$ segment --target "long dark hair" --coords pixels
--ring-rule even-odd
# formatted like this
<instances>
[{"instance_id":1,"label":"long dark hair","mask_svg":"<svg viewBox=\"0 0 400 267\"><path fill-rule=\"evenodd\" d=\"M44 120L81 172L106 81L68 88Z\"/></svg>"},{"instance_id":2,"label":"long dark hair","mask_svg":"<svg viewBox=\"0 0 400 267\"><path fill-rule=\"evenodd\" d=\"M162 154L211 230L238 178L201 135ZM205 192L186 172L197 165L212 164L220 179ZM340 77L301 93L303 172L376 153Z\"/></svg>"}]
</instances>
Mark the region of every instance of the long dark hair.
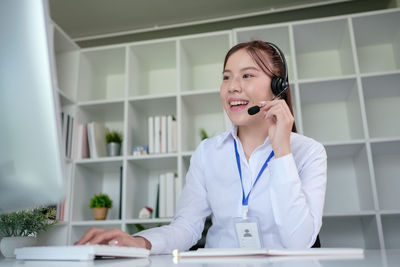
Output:
<instances>
[{"instance_id":1,"label":"long dark hair","mask_svg":"<svg viewBox=\"0 0 400 267\"><path fill-rule=\"evenodd\" d=\"M257 65L262 69L264 73L270 76L272 75L275 76L284 77L285 75L284 65L282 60L276 49L266 42L258 40L248 42L240 43L234 46L229 50L225 57L224 64L223 68L225 68L227 61L232 54L241 49L245 49ZM285 100L293 116L294 116L291 94L290 85L285 94L281 94L281 98ZM294 121L292 128L292 132L297 132L296 126ZM272 70L268 66L270 62L272 66Z\"/></svg>"}]
</instances>

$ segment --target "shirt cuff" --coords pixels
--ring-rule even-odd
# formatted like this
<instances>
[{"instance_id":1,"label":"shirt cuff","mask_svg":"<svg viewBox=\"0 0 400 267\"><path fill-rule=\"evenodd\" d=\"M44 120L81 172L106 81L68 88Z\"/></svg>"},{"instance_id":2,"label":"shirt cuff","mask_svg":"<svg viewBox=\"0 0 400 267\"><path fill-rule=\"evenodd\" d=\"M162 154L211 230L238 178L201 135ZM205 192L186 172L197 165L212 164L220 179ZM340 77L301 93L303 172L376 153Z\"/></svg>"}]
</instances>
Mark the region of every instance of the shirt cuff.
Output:
<instances>
[{"instance_id":1,"label":"shirt cuff","mask_svg":"<svg viewBox=\"0 0 400 267\"><path fill-rule=\"evenodd\" d=\"M134 236L139 237L142 237L148 240L151 244L151 248L150 253L153 254L162 254L164 249L164 243L162 238L161 237L160 239L158 234L153 232L154 231L147 231L145 230L138 233L132 235Z\"/></svg>"}]
</instances>

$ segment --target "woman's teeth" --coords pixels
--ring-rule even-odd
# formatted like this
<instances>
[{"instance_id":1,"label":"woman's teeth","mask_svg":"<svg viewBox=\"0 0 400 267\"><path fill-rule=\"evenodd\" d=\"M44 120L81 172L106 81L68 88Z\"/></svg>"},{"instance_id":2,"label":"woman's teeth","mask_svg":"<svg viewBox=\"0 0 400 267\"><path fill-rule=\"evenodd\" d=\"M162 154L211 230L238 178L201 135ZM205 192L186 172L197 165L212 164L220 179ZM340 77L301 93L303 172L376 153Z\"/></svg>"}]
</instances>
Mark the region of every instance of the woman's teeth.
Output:
<instances>
[{"instance_id":1,"label":"woman's teeth","mask_svg":"<svg viewBox=\"0 0 400 267\"><path fill-rule=\"evenodd\" d=\"M234 101L230 102L231 107L232 106L245 105L246 105L250 102L247 101Z\"/></svg>"}]
</instances>

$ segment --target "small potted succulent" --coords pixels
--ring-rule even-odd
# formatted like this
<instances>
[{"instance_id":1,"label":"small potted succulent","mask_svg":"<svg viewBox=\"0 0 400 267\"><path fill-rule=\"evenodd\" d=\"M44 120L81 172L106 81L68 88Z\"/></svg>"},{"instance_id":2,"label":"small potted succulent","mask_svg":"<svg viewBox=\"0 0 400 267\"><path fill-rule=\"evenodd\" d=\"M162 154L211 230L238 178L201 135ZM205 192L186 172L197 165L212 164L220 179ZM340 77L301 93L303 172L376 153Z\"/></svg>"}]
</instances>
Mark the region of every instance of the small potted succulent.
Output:
<instances>
[{"instance_id":1,"label":"small potted succulent","mask_svg":"<svg viewBox=\"0 0 400 267\"><path fill-rule=\"evenodd\" d=\"M0 238L1 236L0 247L2 254L6 257L15 257L14 252L15 248L34 246L36 243L38 234L47 230L58 222L56 219L56 208L40 207L34 209L26 210L5 214L0 215Z\"/></svg>"},{"instance_id":2,"label":"small potted succulent","mask_svg":"<svg viewBox=\"0 0 400 267\"><path fill-rule=\"evenodd\" d=\"M97 194L99 195L94 195L94 196L90 201L89 207L94 210L93 211L94 217L96 220L105 220L107 216L108 209L111 209L113 205L112 201L107 194L101 193Z\"/></svg>"},{"instance_id":3,"label":"small potted succulent","mask_svg":"<svg viewBox=\"0 0 400 267\"><path fill-rule=\"evenodd\" d=\"M107 153L108 156L118 156L120 155L122 140L122 135L120 132L116 131L107 131L106 133Z\"/></svg>"}]
</instances>

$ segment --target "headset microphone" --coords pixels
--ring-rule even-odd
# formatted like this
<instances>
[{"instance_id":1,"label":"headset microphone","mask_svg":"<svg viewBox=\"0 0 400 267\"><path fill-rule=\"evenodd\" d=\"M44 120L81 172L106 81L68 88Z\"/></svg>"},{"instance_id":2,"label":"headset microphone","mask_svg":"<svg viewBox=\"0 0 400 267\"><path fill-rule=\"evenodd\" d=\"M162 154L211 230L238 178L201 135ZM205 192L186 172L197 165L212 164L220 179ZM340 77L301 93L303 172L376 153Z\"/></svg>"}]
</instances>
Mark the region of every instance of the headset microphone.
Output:
<instances>
[{"instance_id":1,"label":"headset microphone","mask_svg":"<svg viewBox=\"0 0 400 267\"><path fill-rule=\"evenodd\" d=\"M248 109L248 113L249 115L253 115L257 114L260 110L260 107L258 106L254 106Z\"/></svg>"}]
</instances>

